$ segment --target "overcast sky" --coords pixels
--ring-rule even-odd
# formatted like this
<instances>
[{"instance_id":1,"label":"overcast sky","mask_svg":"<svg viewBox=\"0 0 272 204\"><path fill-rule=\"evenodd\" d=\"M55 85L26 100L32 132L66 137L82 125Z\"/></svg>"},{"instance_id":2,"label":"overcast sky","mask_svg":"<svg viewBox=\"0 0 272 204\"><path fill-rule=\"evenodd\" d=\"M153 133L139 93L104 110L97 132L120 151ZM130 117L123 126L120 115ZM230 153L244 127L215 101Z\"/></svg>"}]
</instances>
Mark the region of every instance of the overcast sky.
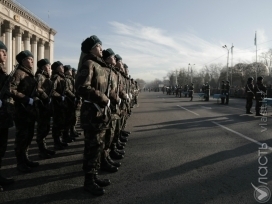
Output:
<instances>
[{"instance_id":1,"label":"overcast sky","mask_svg":"<svg viewBox=\"0 0 272 204\"><path fill-rule=\"evenodd\" d=\"M216 63L227 64L227 50L221 47L226 44L229 49L233 43L234 48L233 63L255 61L256 48L254 44L255 30L257 33L258 53L264 52L272 47L272 26L271 22L272 16L272 0L266 0L144 0L44 0L15 0L44 21L51 27L57 31L55 38L55 48L54 61L58 60L65 64L69 64L76 69L80 53L81 42L90 35L97 35L103 43L103 49L112 48L115 53L120 55L128 66L133 78L141 78L147 81L157 78L162 79L170 71L184 67L187 68L189 63L195 64L194 69L201 69L205 64Z\"/></svg>"}]
</instances>

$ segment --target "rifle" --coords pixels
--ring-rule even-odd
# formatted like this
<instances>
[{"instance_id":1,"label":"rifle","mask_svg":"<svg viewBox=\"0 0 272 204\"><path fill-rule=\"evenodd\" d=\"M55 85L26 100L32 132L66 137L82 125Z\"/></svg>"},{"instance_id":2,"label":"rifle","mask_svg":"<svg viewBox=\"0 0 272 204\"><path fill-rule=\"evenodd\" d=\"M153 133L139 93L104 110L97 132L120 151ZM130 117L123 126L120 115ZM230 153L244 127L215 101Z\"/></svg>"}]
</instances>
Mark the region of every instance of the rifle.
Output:
<instances>
[{"instance_id":1,"label":"rifle","mask_svg":"<svg viewBox=\"0 0 272 204\"><path fill-rule=\"evenodd\" d=\"M3 99L5 94L6 94L7 87L11 81L12 78L14 74L19 66L19 64L15 65L14 64L14 68L10 73L5 81L5 83L4 83L2 88L1 89L0 93L0 97L1 101Z\"/></svg>"}]
</instances>

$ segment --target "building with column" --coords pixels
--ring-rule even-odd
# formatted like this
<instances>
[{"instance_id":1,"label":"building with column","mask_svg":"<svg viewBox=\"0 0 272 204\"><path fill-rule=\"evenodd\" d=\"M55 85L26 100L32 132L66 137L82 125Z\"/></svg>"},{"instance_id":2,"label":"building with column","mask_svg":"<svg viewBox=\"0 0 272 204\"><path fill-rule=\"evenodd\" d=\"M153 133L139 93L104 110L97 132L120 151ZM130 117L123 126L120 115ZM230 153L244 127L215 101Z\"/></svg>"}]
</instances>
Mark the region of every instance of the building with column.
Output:
<instances>
[{"instance_id":1,"label":"building with column","mask_svg":"<svg viewBox=\"0 0 272 204\"><path fill-rule=\"evenodd\" d=\"M46 58L53 62L54 50L54 36L56 35L56 31L50 27L40 19L14 0L0 0L0 40L7 46L8 50L8 58L6 63L6 67L9 73L14 67L17 63L15 56L22 50L28 50L32 52L34 56L35 73L37 65L37 61L43 58Z\"/></svg>"}]
</instances>

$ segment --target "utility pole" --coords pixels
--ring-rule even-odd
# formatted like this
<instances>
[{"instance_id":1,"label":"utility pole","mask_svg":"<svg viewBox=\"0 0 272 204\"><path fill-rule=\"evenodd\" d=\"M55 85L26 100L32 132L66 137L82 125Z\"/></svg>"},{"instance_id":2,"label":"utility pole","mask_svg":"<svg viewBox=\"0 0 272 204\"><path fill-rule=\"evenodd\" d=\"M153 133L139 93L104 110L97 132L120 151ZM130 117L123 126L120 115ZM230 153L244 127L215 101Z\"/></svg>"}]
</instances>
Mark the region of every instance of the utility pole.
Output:
<instances>
[{"instance_id":1,"label":"utility pole","mask_svg":"<svg viewBox=\"0 0 272 204\"><path fill-rule=\"evenodd\" d=\"M229 50L225 44L224 46L221 46L226 49L227 49L228 53L227 60L227 69L226 76L226 80L228 80L228 70L229 56Z\"/></svg>"},{"instance_id":2,"label":"utility pole","mask_svg":"<svg viewBox=\"0 0 272 204\"><path fill-rule=\"evenodd\" d=\"M255 78L256 76L255 80L257 80L257 33L255 30L255 36L254 43L256 47L256 68L255 73L256 75Z\"/></svg>"},{"instance_id":3,"label":"utility pole","mask_svg":"<svg viewBox=\"0 0 272 204\"><path fill-rule=\"evenodd\" d=\"M231 85L232 87L232 83L233 69L233 49L234 47L232 42L231 53L232 57L231 62Z\"/></svg>"}]
</instances>

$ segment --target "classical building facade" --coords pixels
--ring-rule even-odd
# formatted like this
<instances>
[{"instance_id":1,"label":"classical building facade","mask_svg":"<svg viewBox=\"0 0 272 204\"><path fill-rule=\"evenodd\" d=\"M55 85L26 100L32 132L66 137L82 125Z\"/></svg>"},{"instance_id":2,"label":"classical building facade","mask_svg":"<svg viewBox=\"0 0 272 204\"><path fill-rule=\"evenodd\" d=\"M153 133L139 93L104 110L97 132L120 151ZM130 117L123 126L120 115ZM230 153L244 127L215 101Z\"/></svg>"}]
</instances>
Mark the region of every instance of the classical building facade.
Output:
<instances>
[{"instance_id":1,"label":"classical building facade","mask_svg":"<svg viewBox=\"0 0 272 204\"><path fill-rule=\"evenodd\" d=\"M54 38L56 31L50 27L37 17L29 11L14 0L0 0L0 40L4 42L8 49L8 59L6 65L9 73L17 63L15 58L18 53L23 50L28 50L32 52L34 56L35 73L37 65L37 61L43 58L48 58L53 63L54 49Z\"/></svg>"}]
</instances>

